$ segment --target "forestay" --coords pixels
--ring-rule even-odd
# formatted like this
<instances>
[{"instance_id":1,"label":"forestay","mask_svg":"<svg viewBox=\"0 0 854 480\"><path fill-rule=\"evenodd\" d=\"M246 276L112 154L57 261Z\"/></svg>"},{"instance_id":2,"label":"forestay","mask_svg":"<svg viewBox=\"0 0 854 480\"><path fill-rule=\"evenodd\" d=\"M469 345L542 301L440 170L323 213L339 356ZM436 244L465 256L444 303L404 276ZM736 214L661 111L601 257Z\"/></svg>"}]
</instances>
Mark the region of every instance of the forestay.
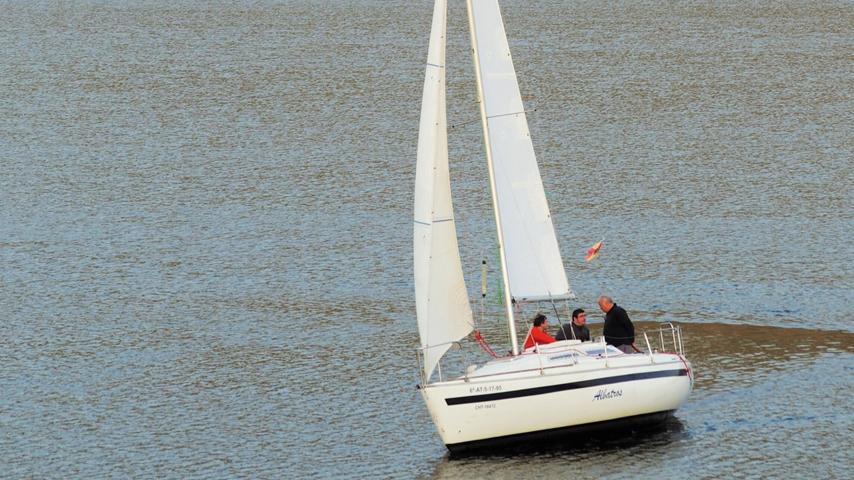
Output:
<instances>
[{"instance_id":1,"label":"forestay","mask_svg":"<svg viewBox=\"0 0 854 480\"><path fill-rule=\"evenodd\" d=\"M482 80L483 95L494 168L496 194L501 220L510 292L518 300L555 300L573 297L567 280L532 143L500 11L496 0L472 0L474 32Z\"/></svg>"},{"instance_id":2,"label":"forestay","mask_svg":"<svg viewBox=\"0 0 854 480\"><path fill-rule=\"evenodd\" d=\"M448 155L445 80L445 67L446 0L437 0L435 4L423 94L417 157L414 220L414 271L417 315L421 344L425 351L424 378L431 376L440 358L451 347L450 343L461 339L472 331L472 315L460 260L451 195Z\"/></svg>"}]
</instances>

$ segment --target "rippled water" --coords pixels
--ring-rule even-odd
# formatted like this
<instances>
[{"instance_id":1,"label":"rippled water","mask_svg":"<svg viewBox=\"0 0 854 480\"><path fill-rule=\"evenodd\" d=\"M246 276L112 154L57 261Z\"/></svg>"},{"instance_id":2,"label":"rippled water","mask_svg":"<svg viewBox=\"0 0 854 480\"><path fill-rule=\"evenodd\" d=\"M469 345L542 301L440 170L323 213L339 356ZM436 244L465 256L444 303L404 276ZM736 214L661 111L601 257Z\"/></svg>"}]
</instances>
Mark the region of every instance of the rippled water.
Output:
<instances>
[{"instance_id":1,"label":"rippled water","mask_svg":"<svg viewBox=\"0 0 854 480\"><path fill-rule=\"evenodd\" d=\"M418 114L432 3L388 0L247 2L69 0L64 2L0 0L0 300L0 478L252 478L353 477L388 478L780 478L848 478L854 422L853 214L854 22L850 4L842 1L502 2L507 28L571 283L591 315L592 333L602 330L594 298L610 293L645 330L662 321L682 324L698 380L687 404L664 431L572 447L549 445L494 456L450 457L435 431L415 387L417 338L411 276L411 215ZM494 251L462 2L452 2L448 72L454 187L465 267L477 289L481 257L494 269ZM500 320L489 318L481 328L495 346L503 340ZM586 248L605 236L601 256L585 264Z\"/></svg>"}]
</instances>

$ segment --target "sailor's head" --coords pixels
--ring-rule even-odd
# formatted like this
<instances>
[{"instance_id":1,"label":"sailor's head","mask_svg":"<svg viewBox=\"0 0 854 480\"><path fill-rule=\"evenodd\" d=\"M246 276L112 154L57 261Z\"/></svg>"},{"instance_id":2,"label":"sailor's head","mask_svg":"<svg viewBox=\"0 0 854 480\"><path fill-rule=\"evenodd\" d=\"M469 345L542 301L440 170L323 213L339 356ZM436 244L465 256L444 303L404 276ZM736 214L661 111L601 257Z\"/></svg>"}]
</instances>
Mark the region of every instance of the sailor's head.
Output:
<instances>
[{"instance_id":1,"label":"sailor's head","mask_svg":"<svg viewBox=\"0 0 854 480\"><path fill-rule=\"evenodd\" d=\"M599 298L598 302L600 309L604 312L609 312L614 303L610 296L604 295Z\"/></svg>"},{"instance_id":2,"label":"sailor's head","mask_svg":"<svg viewBox=\"0 0 854 480\"><path fill-rule=\"evenodd\" d=\"M580 325L584 325L586 322L586 314L584 310L579 308L580 309L575 309L572 313L572 318L575 324Z\"/></svg>"},{"instance_id":3,"label":"sailor's head","mask_svg":"<svg viewBox=\"0 0 854 480\"><path fill-rule=\"evenodd\" d=\"M547 318L542 314L537 314L534 319L533 323L534 327L543 327L547 326Z\"/></svg>"}]
</instances>

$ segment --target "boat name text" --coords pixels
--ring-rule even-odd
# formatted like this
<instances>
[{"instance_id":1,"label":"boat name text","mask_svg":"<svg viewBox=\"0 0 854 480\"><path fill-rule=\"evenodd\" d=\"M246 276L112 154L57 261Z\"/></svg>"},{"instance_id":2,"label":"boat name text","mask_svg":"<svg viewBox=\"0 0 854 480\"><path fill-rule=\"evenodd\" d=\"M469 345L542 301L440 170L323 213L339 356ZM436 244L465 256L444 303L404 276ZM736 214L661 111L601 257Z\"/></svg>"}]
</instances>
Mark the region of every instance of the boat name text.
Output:
<instances>
[{"instance_id":1,"label":"boat name text","mask_svg":"<svg viewBox=\"0 0 854 480\"><path fill-rule=\"evenodd\" d=\"M592 401L603 400L622 396L622 390L608 390L602 389L604 390L599 390L599 392L594 396Z\"/></svg>"}]
</instances>

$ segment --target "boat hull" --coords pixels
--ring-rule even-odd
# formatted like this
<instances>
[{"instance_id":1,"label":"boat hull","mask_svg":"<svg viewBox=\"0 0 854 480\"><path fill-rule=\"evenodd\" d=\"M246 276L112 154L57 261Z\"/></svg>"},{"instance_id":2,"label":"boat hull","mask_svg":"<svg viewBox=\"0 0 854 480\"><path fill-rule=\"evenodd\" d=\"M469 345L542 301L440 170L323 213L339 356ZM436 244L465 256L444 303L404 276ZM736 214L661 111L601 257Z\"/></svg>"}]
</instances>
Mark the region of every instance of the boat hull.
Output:
<instances>
[{"instance_id":1,"label":"boat hull","mask_svg":"<svg viewBox=\"0 0 854 480\"><path fill-rule=\"evenodd\" d=\"M499 449L517 445L530 445L556 439L580 441L613 432L617 434L622 432L650 430L663 425L672 417L675 411L665 411L605 421L532 432L447 445L445 446L453 453L463 453L493 449Z\"/></svg>"},{"instance_id":2,"label":"boat hull","mask_svg":"<svg viewBox=\"0 0 854 480\"><path fill-rule=\"evenodd\" d=\"M608 367L604 362L588 368L578 364L552 368L515 371L509 365L507 373L440 382L422 386L421 392L436 427L445 445L453 452L528 441L541 437L552 437L560 435L586 435L597 431L624 428L642 428L662 423L685 402L693 386L689 365L679 357L669 356L670 361L655 363L643 362L640 357L627 355L622 359L613 359Z\"/></svg>"}]
</instances>

